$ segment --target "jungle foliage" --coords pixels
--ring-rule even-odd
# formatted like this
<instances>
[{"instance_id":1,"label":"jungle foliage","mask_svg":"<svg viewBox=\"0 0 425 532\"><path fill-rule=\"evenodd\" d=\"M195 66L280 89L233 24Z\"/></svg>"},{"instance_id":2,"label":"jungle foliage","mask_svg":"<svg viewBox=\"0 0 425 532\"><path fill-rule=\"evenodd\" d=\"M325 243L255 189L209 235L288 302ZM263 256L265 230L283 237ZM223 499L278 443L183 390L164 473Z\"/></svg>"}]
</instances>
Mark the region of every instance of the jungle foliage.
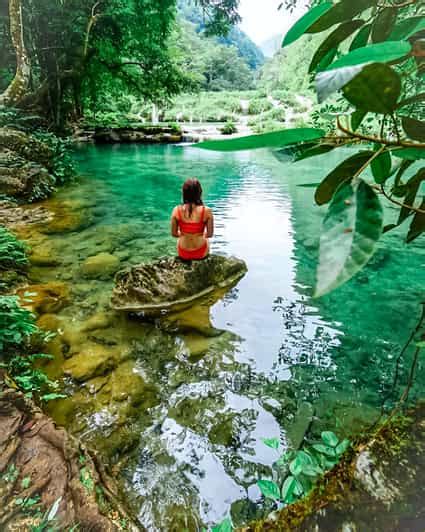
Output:
<instances>
[{"instance_id":1,"label":"jungle foliage","mask_svg":"<svg viewBox=\"0 0 425 532\"><path fill-rule=\"evenodd\" d=\"M118 96L124 93L134 93L151 101L159 100L177 93L190 85L191 79L180 67L168 43L174 28L176 13L176 0L133 0L126 2L116 0L53 2L46 0L35 2L28 0L10 0L1 3L0 30L0 40L2 51L0 66L3 93L0 97L0 104L24 107L46 114L51 124L58 129L68 120L80 118L87 107L97 108L105 96ZM204 13L206 32L225 34L231 26L239 20L237 13L237 0L198 0L198 4Z\"/></svg>"},{"instance_id":2,"label":"jungle foliage","mask_svg":"<svg viewBox=\"0 0 425 532\"><path fill-rule=\"evenodd\" d=\"M233 140L202 143L199 147L216 150L233 150L291 146L297 153L296 160L317 156L344 146L356 146L359 150L328 173L316 189L315 200L318 205L328 205L321 237L315 296L320 296L341 285L362 269L372 256L382 234L406 223L406 243L412 242L425 231L425 198L423 194L425 146L425 16L422 2L411 0L398 4L390 2L341 0L336 3L322 2L310 9L286 34L282 46L289 46L306 34L327 34L311 59L309 69L313 77L319 102L323 102L338 90L346 110L337 109L335 134L327 134L325 130L298 128ZM397 218L391 223L384 226L382 200L398 208ZM362 121L373 116L372 131L366 134L361 130ZM371 179L365 177L366 170L370 170ZM347 50L345 40L352 39Z\"/></svg>"}]
</instances>

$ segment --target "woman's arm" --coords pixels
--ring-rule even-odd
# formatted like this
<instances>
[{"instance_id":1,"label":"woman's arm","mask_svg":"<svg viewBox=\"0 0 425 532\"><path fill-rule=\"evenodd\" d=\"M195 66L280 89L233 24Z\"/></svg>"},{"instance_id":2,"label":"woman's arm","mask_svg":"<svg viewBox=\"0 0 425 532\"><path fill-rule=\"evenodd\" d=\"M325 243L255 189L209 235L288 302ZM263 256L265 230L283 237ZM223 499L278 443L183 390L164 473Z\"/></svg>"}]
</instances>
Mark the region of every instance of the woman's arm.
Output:
<instances>
[{"instance_id":1,"label":"woman's arm","mask_svg":"<svg viewBox=\"0 0 425 532\"><path fill-rule=\"evenodd\" d=\"M174 208L172 213L171 220L171 235L176 238L178 238L180 237L180 233L178 225L177 214L177 208Z\"/></svg>"},{"instance_id":2,"label":"woman's arm","mask_svg":"<svg viewBox=\"0 0 425 532\"><path fill-rule=\"evenodd\" d=\"M206 237L209 238L213 237L214 231L214 219L212 211L208 208L207 212L206 227Z\"/></svg>"}]
</instances>

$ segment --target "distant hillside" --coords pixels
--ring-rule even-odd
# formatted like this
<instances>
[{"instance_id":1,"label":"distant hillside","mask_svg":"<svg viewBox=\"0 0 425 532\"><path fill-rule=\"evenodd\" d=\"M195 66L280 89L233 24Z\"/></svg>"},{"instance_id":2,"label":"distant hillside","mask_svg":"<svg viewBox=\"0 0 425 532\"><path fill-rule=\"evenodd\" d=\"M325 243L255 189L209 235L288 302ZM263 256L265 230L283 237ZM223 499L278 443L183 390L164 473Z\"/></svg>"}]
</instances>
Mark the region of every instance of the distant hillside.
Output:
<instances>
[{"instance_id":1,"label":"distant hillside","mask_svg":"<svg viewBox=\"0 0 425 532\"><path fill-rule=\"evenodd\" d=\"M265 61L264 55L260 48L242 31L235 26L226 37L219 37L215 38L216 42L228 46L234 46L251 70L255 70L263 65ZM178 9L181 16L186 20L194 24L196 31L200 34L205 27L203 14L201 8L189 0L178 0Z\"/></svg>"},{"instance_id":2,"label":"distant hillside","mask_svg":"<svg viewBox=\"0 0 425 532\"><path fill-rule=\"evenodd\" d=\"M261 42L260 48L262 52L265 57L272 57L280 50L283 37L279 34L272 37L262 43Z\"/></svg>"}]
</instances>

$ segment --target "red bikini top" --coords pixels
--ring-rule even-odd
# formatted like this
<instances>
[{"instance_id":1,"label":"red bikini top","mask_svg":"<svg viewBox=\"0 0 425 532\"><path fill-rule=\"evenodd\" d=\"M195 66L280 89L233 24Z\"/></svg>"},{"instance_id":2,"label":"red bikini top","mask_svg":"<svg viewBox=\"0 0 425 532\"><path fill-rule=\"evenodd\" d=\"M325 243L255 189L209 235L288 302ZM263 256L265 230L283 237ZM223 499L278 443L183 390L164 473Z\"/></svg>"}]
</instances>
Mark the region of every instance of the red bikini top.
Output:
<instances>
[{"instance_id":1,"label":"red bikini top","mask_svg":"<svg viewBox=\"0 0 425 532\"><path fill-rule=\"evenodd\" d=\"M202 207L200 219L198 222L189 222L183 220L182 211L182 206L179 206L177 212L177 219L178 225L182 233L191 234L201 234L204 232L206 221L204 221L205 208L203 205Z\"/></svg>"}]
</instances>

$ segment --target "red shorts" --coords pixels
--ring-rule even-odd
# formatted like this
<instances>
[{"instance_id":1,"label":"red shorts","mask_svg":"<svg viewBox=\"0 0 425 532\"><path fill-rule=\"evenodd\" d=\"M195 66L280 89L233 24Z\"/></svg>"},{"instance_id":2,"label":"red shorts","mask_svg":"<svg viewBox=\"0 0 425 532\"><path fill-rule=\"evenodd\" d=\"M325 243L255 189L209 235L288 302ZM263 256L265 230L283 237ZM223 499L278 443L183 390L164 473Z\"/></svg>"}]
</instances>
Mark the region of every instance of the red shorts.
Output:
<instances>
[{"instance_id":1,"label":"red shorts","mask_svg":"<svg viewBox=\"0 0 425 532\"><path fill-rule=\"evenodd\" d=\"M186 260L200 260L206 257L208 250L208 245L206 241L203 246L199 248L195 249L189 250L182 248L178 244L178 254L181 259Z\"/></svg>"}]
</instances>

